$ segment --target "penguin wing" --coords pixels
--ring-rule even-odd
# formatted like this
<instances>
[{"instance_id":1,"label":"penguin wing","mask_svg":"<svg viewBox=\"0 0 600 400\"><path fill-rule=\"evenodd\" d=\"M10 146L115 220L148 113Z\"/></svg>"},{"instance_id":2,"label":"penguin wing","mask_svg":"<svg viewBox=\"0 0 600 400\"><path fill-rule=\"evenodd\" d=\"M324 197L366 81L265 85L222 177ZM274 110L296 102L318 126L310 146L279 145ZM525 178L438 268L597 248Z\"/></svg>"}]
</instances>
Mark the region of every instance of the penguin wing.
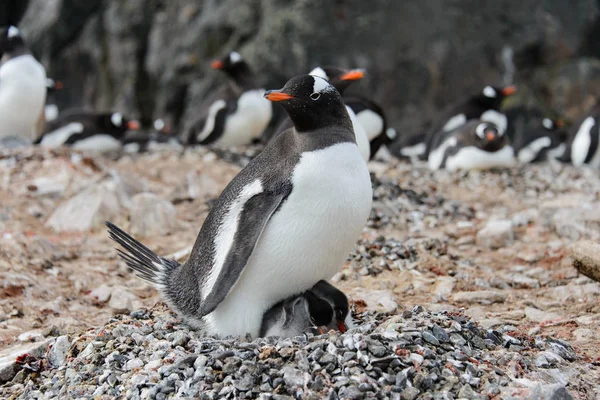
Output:
<instances>
[{"instance_id":1,"label":"penguin wing","mask_svg":"<svg viewBox=\"0 0 600 400\"><path fill-rule=\"evenodd\" d=\"M203 290L206 295L202 302L201 311L202 316L206 315L213 311L225 298L239 279L260 238L261 234L274 213L291 192L291 185L285 185L275 192L271 191L263 191L259 180L248 186L245 190L256 185L255 190L259 192L252 196L244 204L235 203L230 206L219 227L215 243L219 245L215 252L214 263L205 280Z\"/></svg>"}]
</instances>

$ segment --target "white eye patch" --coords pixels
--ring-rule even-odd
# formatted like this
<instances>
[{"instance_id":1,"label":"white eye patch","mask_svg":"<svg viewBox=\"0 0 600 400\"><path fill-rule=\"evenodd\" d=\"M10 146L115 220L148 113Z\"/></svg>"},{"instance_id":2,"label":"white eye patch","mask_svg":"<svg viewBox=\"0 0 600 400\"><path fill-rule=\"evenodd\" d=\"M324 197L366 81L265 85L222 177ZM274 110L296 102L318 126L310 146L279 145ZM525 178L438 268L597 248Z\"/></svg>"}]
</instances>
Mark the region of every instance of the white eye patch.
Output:
<instances>
[{"instance_id":1,"label":"white eye patch","mask_svg":"<svg viewBox=\"0 0 600 400\"><path fill-rule=\"evenodd\" d=\"M336 89L325 80L325 79L317 77L313 77L314 82L313 87L313 94L318 93L330 92Z\"/></svg>"},{"instance_id":2,"label":"white eye patch","mask_svg":"<svg viewBox=\"0 0 600 400\"><path fill-rule=\"evenodd\" d=\"M7 33L7 37L10 38L16 37L20 35L20 33L19 29L14 26L10 26Z\"/></svg>"},{"instance_id":3,"label":"white eye patch","mask_svg":"<svg viewBox=\"0 0 600 400\"><path fill-rule=\"evenodd\" d=\"M242 56L237 52L236 51L232 51L229 56L231 62L234 63L240 62L242 60Z\"/></svg>"},{"instance_id":4,"label":"white eye patch","mask_svg":"<svg viewBox=\"0 0 600 400\"><path fill-rule=\"evenodd\" d=\"M309 74L309 75L316 76L326 80L329 80L329 78L324 70L320 67L315 67Z\"/></svg>"},{"instance_id":5,"label":"white eye patch","mask_svg":"<svg viewBox=\"0 0 600 400\"><path fill-rule=\"evenodd\" d=\"M115 113L111 115L111 121L113 125L118 127L122 125L123 119L123 117L121 113Z\"/></svg>"},{"instance_id":6,"label":"white eye patch","mask_svg":"<svg viewBox=\"0 0 600 400\"><path fill-rule=\"evenodd\" d=\"M482 139L484 139L486 135L485 134L485 130L492 127L489 124L483 123L477 126L475 131L478 137Z\"/></svg>"},{"instance_id":7,"label":"white eye patch","mask_svg":"<svg viewBox=\"0 0 600 400\"><path fill-rule=\"evenodd\" d=\"M487 97L492 98L496 98L497 96L497 94L495 90L490 86L486 86L483 90L483 94Z\"/></svg>"},{"instance_id":8,"label":"white eye patch","mask_svg":"<svg viewBox=\"0 0 600 400\"><path fill-rule=\"evenodd\" d=\"M553 129L554 125L554 123L548 118L544 118L542 121L542 125L547 129Z\"/></svg>"}]
</instances>

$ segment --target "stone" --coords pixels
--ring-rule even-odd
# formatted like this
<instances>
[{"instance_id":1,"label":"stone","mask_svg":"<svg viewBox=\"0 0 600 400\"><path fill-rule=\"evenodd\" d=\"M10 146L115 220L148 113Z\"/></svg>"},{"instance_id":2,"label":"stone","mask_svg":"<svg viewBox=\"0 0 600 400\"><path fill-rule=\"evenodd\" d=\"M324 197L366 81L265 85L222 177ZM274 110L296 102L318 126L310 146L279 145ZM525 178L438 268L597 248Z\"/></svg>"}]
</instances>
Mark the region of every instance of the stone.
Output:
<instances>
[{"instance_id":1,"label":"stone","mask_svg":"<svg viewBox=\"0 0 600 400\"><path fill-rule=\"evenodd\" d=\"M113 220L117 218L122 208L120 198L117 192L117 186L112 180L107 180L98 184L94 184L60 205L52 214L45 224L58 232L73 231L87 231L91 229L103 226L106 220Z\"/></svg>"},{"instance_id":2,"label":"stone","mask_svg":"<svg viewBox=\"0 0 600 400\"><path fill-rule=\"evenodd\" d=\"M138 358L134 358L134 359L127 361L125 365L125 370L129 371L134 369L141 368L143 365L144 364L142 360Z\"/></svg>"},{"instance_id":3,"label":"stone","mask_svg":"<svg viewBox=\"0 0 600 400\"><path fill-rule=\"evenodd\" d=\"M532 388L531 393L527 398L533 400L533 399L546 400L573 400L573 397L565 387L564 385L560 384L553 384L547 385L537 384Z\"/></svg>"},{"instance_id":4,"label":"stone","mask_svg":"<svg viewBox=\"0 0 600 400\"><path fill-rule=\"evenodd\" d=\"M507 296L502 292L496 291L482 290L484 291L463 292L459 292L455 293L452 297L454 301L461 303L474 304L478 303L479 304L487 305L495 303L503 303L506 299Z\"/></svg>"},{"instance_id":5,"label":"stone","mask_svg":"<svg viewBox=\"0 0 600 400\"><path fill-rule=\"evenodd\" d=\"M472 388L469 384L464 384L461 388L458 393L458 397L463 399L467 399L471 400L480 399L480 396L475 393Z\"/></svg>"},{"instance_id":6,"label":"stone","mask_svg":"<svg viewBox=\"0 0 600 400\"><path fill-rule=\"evenodd\" d=\"M417 388L410 386L404 389L401 394L401 399L404 400L412 400L416 399L420 392Z\"/></svg>"},{"instance_id":7,"label":"stone","mask_svg":"<svg viewBox=\"0 0 600 400\"><path fill-rule=\"evenodd\" d=\"M562 317L561 315L556 313L543 311L532 307L526 307L524 311L527 318L534 322L540 322L551 321L559 319Z\"/></svg>"},{"instance_id":8,"label":"stone","mask_svg":"<svg viewBox=\"0 0 600 400\"><path fill-rule=\"evenodd\" d=\"M356 296L361 299L365 301L368 309L385 313L392 313L397 309L398 305L396 301L392 292L388 290L366 290L362 288L356 288Z\"/></svg>"},{"instance_id":9,"label":"stone","mask_svg":"<svg viewBox=\"0 0 600 400\"><path fill-rule=\"evenodd\" d=\"M574 243L567 249L573 261L573 266L582 274L600 283L600 244L587 240Z\"/></svg>"},{"instance_id":10,"label":"stone","mask_svg":"<svg viewBox=\"0 0 600 400\"><path fill-rule=\"evenodd\" d=\"M294 368L290 366L285 366L282 371L283 373L283 377L285 384L291 387L303 387L305 383L306 383L310 380L310 376L306 377L304 372L298 369Z\"/></svg>"},{"instance_id":11,"label":"stone","mask_svg":"<svg viewBox=\"0 0 600 400\"><path fill-rule=\"evenodd\" d=\"M522 274L517 273L509 275L508 279L511 286L515 288L539 288L540 284L538 280L527 276Z\"/></svg>"},{"instance_id":12,"label":"stone","mask_svg":"<svg viewBox=\"0 0 600 400\"><path fill-rule=\"evenodd\" d=\"M21 342L36 342L40 341L44 339L44 335L39 331L37 330L33 330L31 331L25 332L21 334L17 337L17 340Z\"/></svg>"},{"instance_id":13,"label":"stone","mask_svg":"<svg viewBox=\"0 0 600 400\"><path fill-rule=\"evenodd\" d=\"M572 208L559 209L554 212L552 216L552 223L557 234L562 237L572 240L588 239L592 239L596 240L600 239L600 203L595 202L580 205L576 207Z\"/></svg>"},{"instance_id":14,"label":"stone","mask_svg":"<svg viewBox=\"0 0 600 400\"><path fill-rule=\"evenodd\" d=\"M438 276L436 280L432 289L432 293L437 296L441 298L446 298L451 295L455 285L456 279L452 277L448 276Z\"/></svg>"},{"instance_id":15,"label":"stone","mask_svg":"<svg viewBox=\"0 0 600 400\"><path fill-rule=\"evenodd\" d=\"M174 229L176 222L176 210L172 203L153 193L139 193L132 197L132 202L130 219L131 221L130 230L133 235L146 236L162 236L168 234Z\"/></svg>"},{"instance_id":16,"label":"stone","mask_svg":"<svg viewBox=\"0 0 600 400\"><path fill-rule=\"evenodd\" d=\"M37 342L24 344L4 349L0 351L0 385L10 380L15 376L19 369L19 367L16 362L16 359L20 356L27 354L34 357L39 358L43 357L51 340L47 340L42 342Z\"/></svg>"},{"instance_id":17,"label":"stone","mask_svg":"<svg viewBox=\"0 0 600 400\"><path fill-rule=\"evenodd\" d=\"M491 220L480 230L479 230L476 236L477 244L481 246L493 249L497 249L508 246L514 239L513 226L511 220Z\"/></svg>"},{"instance_id":18,"label":"stone","mask_svg":"<svg viewBox=\"0 0 600 400\"><path fill-rule=\"evenodd\" d=\"M108 306L116 313L129 313L138 308L139 301L137 296L130 292L124 287L119 286L115 286L111 293L110 301L108 302Z\"/></svg>"},{"instance_id":19,"label":"stone","mask_svg":"<svg viewBox=\"0 0 600 400\"><path fill-rule=\"evenodd\" d=\"M106 284L102 284L94 289L89 293L89 296L95 300L101 303L105 303L108 302L111 296L113 290L114 289Z\"/></svg>"}]
</instances>

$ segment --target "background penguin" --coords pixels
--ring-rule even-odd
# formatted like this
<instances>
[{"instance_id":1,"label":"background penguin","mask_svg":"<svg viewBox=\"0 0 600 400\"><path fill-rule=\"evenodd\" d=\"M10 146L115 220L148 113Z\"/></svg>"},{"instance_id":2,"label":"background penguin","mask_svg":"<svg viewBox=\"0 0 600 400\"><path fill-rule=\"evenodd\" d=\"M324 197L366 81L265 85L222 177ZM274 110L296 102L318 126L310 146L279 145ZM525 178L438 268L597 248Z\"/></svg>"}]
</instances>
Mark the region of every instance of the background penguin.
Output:
<instances>
[{"instance_id":1,"label":"background penguin","mask_svg":"<svg viewBox=\"0 0 600 400\"><path fill-rule=\"evenodd\" d=\"M432 148L432 145L436 135L453 130L473 119L477 119L494 123L500 132L504 133L507 128L507 116L499 111L503 101L506 97L515 93L517 89L513 86L509 86L502 88L487 86L479 93L472 96L460 103L448 107L431 127L428 132L426 140L427 148L424 156L428 155Z\"/></svg>"},{"instance_id":2,"label":"background penguin","mask_svg":"<svg viewBox=\"0 0 600 400\"><path fill-rule=\"evenodd\" d=\"M140 128L138 121L126 119L120 112L108 113L98 113L82 110L71 110L64 113L57 119L47 124L44 133L34 142L44 147L55 148L62 146L69 146L75 149L86 151L105 152L117 151L121 149L123 139L127 130L136 130Z\"/></svg>"},{"instance_id":3,"label":"background penguin","mask_svg":"<svg viewBox=\"0 0 600 400\"><path fill-rule=\"evenodd\" d=\"M270 336L291 337L298 336L308 332L315 334L323 334L331 330L337 330L344 333L347 329L346 319L350 319L348 300L343 293L327 282L322 280L317 283L311 290L279 302L265 313L262 320L259 336L264 337Z\"/></svg>"},{"instance_id":4,"label":"background penguin","mask_svg":"<svg viewBox=\"0 0 600 400\"><path fill-rule=\"evenodd\" d=\"M59 112L58 106L56 103L56 92L62 90L63 85L61 84L63 83L47 77L46 84L47 93L45 106L44 108L45 122L49 122L54 120L58 118Z\"/></svg>"},{"instance_id":5,"label":"background penguin","mask_svg":"<svg viewBox=\"0 0 600 400\"><path fill-rule=\"evenodd\" d=\"M506 135L492 123L479 120L473 120L451 131L442 133L435 137L428 159L428 166L433 170L444 168L451 170L462 169L466 170L477 169L484 169L509 166L513 164L514 151L508 142Z\"/></svg>"},{"instance_id":6,"label":"background penguin","mask_svg":"<svg viewBox=\"0 0 600 400\"><path fill-rule=\"evenodd\" d=\"M545 161L551 159L558 159L564 155L566 148L566 133L562 128L564 124L562 120L555 120L543 116L542 112L536 109L523 109L521 107L507 110L506 114L508 118L508 128L506 133L517 155L517 160L521 163L528 163Z\"/></svg>"},{"instance_id":7,"label":"background penguin","mask_svg":"<svg viewBox=\"0 0 600 400\"><path fill-rule=\"evenodd\" d=\"M122 141L124 152L129 154L140 153L168 148L181 150L183 149L183 145L177 136L171 133L169 128L162 119L156 119L153 124L153 128L149 132L145 131L140 131L134 130L127 132Z\"/></svg>"},{"instance_id":8,"label":"background penguin","mask_svg":"<svg viewBox=\"0 0 600 400\"><path fill-rule=\"evenodd\" d=\"M27 50L19 30L13 26L6 28L0 28L0 52L4 52L0 66L0 138L11 137L17 137L29 143L39 134L43 120L43 110L46 94L46 70Z\"/></svg>"},{"instance_id":9,"label":"background penguin","mask_svg":"<svg viewBox=\"0 0 600 400\"><path fill-rule=\"evenodd\" d=\"M201 116L188 132L187 140L188 144L213 145L219 148L246 145L259 138L268 126L272 116L272 104L263 97L265 90L258 87L255 76L246 62L239 53L233 51L221 60L212 62L211 67L225 72L230 78L229 85L221 90L216 92L206 100L200 108L199 112Z\"/></svg>"},{"instance_id":10,"label":"background penguin","mask_svg":"<svg viewBox=\"0 0 600 400\"><path fill-rule=\"evenodd\" d=\"M575 166L581 166L585 164L597 169L600 168L600 145L600 106L596 106L594 109L572 126L569 132L567 142L567 149L559 161L570 162Z\"/></svg>"},{"instance_id":11,"label":"background penguin","mask_svg":"<svg viewBox=\"0 0 600 400\"><path fill-rule=\"evenodd\" d=\"M316 67L308 74L319 77L326 80L337 89L342 96L346 90L354 82L363 78L365 74L363 70L357 69L350 70L334 67ZM353 110L346 104L346 108L352 123L357 145L364 159L368 162L371 157L369 139L366 131L362 125L358 120ZM293 124L290 118L285 118L275 130L276 135L290 128Z\"/></svg>"},{"instance_id":12,"label":"background penguin","mask_svg":"<svg viewBox=\"0 0 600 400\"><path fill-rule=\"evenodd\" d=\"M355 114L358 121L365 130L370 143L370 159L373 159L381 147L388 145L396 138L396 131L392 128L388 128L386 118L382 107L375 102L362 96L353 96L349 97L344 97L345 104L352 109Z\"/></svg>"},{"instance_id":13,"label":"background penguin","mask_svg":"<svg viewBox=\"0 0 600 400\"><path fill-rule=\"evenodd\" d=\"M108 223L110 237L125 248L119 253L138 276L156 284L164 298L189 324L210 334L231 335L259 334L264 313L282 300L310 289L318 281L331 278L343 263L363 229L371 210L372 190L369 171L356 145L350 119L338 90L322 79L307 74L290 79L282 90L266 92L265 97L282 105L294 122L294 127L275 137L226 187L207 216L188 260L182 264L159 257L115 225Z\"/></svg>"}]
</instances>

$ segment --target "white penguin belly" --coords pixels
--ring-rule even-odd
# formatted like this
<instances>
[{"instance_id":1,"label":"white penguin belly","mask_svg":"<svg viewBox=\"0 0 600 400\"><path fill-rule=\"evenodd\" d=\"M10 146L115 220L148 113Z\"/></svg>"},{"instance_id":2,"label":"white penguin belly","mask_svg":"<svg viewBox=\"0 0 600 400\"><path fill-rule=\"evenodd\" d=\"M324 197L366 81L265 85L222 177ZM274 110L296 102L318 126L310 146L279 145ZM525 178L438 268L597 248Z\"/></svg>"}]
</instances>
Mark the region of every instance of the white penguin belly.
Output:
<instances>
[{"instance_id":1,"label":"white penguin belly","mask_svg":"<svg viewBox=\"0 0 600 400\"><path fill-rule=\"evenodd\" d=\"M322 279L330 279L341 267L362 232L371 209L372 191L368 168L354 144L345 143L304 154L292 174L293 190L266 226L240 278L223 302L210 314L205 317L208 332L220 335L243 335L249 332L254 336L258 334L264 312L278 301L306 290Z\"/></svg>"},{"instance_id":2,"label":"white penguin belly","mask_svg":"<svg viewBox=\"0 0 600 400\"><path fill-rule=\"evenodd\" d=\"M272 103L263 97L265 91L262 88L245 92L238 98L238 106L236 110L233 114L227 116L223 134L214 144L216 147L228 147L246 145L250 143L254 139L259 138L270 122L272 115Z\"/></svg>"},{"instance_id":3,"label":"white penguin belly","mask_svg":"<svg viewBox=\"0 0 600 400\"><path fill-rule=\"evenodd\" d=\"M462 170L485 169L500 167L508 167L514 164L514 149L509 145L505 145L502 149L495 152L487 152L473 146L462 147L456 154L447 158L446 163L446 169L451 170L464 169Z\"/></svg>"},{"instance_id":4,"label":"white penguin belly","mask_svg":"<svg viewBox=\"0 0 600 400\"><path fill-rule=\"evenodd\" d=\"M361 155L366 162L368 162L370 158L370 143L368 138L367 133L362 125L359 121L354 112L350 107L346 106L346 108L352 122L353 128L355 135L356 143L359 149Z\"/></svg>"},{"instance_id":5,"label":"white penguin belly","mask_svg":"<svg viewBox=\"0 0 600 400\"><path fill-rule=\"evenodd\" d=\"M380 115L369 109L365 109L357 114L356 116L358 120L364 128L367 135L369 141L371 141L381 134L384 126L382 117Z\"/></svg>"},{"instance_id":6,"label":"white penguin belly","mask_svg":"<svg viewBox=\"0 0 600 400\"><path fill-rule=\"evenodd\" d=\"M40 64L30 55L24 55L7 60L0 68L0 137L21 137L31 141L36 138L36 124L39 119L43 118L42 114L46 95L46 75L44 67Z\"/></svg>"},{"instance_id":7,"label":"white penguin belly","mask_svg":"<svg viewBox=\"0 0 600 400\"><path fill-rule=\"evenodd\" d=\"M81 140L76 141L72 146L72 148L83 151L89 152L106 153L120 150L122 147L122 142L110 135L106 134L97 134Z\"/></svg>"}]
</instances>

